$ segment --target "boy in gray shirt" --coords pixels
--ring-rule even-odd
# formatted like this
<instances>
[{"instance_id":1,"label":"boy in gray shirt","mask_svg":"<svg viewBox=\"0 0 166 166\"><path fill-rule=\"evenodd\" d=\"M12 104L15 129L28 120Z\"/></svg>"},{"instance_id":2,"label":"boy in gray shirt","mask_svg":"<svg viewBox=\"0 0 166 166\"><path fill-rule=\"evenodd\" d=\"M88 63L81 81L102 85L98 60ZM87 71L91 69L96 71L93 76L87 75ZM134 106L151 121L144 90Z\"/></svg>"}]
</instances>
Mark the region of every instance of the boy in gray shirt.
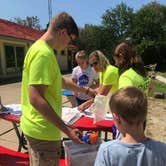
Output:
<instances>
[{"instance_id":1,"label":"boy in gray shirt","mask_svg":"<svg viewBox=\"0 0 166 166\"><path fill-rule=\"evenodd\" d=\"M113 117L114 122L119 131L122 133L122 138L119 140L115 140L104 143L100 146L95 163L95 166L166 166L166 144L156 141L146 137L144 133L144 123L146 119L147 113L147 99L142 91L135 87L126 87L128 88L121 89L114 93L110 99L109 104Z\"/></svg>"}]
</instances>

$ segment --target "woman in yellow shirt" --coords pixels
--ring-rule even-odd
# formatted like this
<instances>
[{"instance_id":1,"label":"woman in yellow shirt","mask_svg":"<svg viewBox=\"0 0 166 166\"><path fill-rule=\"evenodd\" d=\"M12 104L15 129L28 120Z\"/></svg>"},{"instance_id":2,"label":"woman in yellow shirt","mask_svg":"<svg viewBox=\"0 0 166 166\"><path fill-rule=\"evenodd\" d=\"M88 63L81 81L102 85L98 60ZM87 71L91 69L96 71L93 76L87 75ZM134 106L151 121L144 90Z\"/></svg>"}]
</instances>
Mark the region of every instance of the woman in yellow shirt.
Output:
<instances>
[{"instance_id":1,"label":"woman in yellow shirt","mask_svg":"<svg viewBox=\"0 0 166 166\"><path fill-rule=\"evenodd\" d=\"M109 92L114 93L118 88L118 68L117 68L109 63L109 61L101 51L97 50L91 53L89 57L89 63L98 74L99 72L99 88L95 91L97 91L97 94L103 95L107 96ZM78 109L81 111L85 110L87 108L93 103L94 99L91 99L84 103L79 106Z\"/></svg>"},{"instance_id":2,"label":"woman in yellow shirt","mask_svg":"<svg viewBox=\"0 0 166 166\"><path fill-rule=\"evenodd\" d=\"M118 66L119 70L120 77L119 78L119 88L125 87L128 86L135 86L141 89L145 92L147 92L149 85L149 80L147 76L147 73L144 67L144 64L141 57L138 55L137 54L135 46L127 42L122 42L116 46L113 57L116 65Z\"/></svg>"}]
</instances>

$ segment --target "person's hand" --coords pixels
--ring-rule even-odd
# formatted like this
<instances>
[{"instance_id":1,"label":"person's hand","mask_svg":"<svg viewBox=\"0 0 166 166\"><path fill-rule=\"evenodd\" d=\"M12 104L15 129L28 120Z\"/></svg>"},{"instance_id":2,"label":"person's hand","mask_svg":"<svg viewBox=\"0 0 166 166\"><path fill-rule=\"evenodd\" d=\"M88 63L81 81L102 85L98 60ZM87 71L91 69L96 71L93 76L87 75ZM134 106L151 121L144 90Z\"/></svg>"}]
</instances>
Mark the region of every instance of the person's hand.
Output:
<instances>
[{"instance_id":1,"label":"person's hand","mask_svg":"<svg viewBox=\"0 0 166 166\"><path fill-rule=\"evenodd\" d=\"M77 92L76 92L74 92L74 96L76 96L77 98L78 94Z\"/></svg>"},{"instance_id":2,"label":"person's hand","mask_svg":"<svg viewBox=\"0 0 166 166\"><path fill-rule=\"evenodd\" d=\"M81 113L82 112L86 109L84 105L84 103L80 105L79 104L78 109Z\"/></svg>"},{"instance_id":3,"label":"person's hand","mask_svg":"<svg viewBox=\"0 0 166 166\"><path fill-rule=\"evenodd\" d=\"M83 111L91 106L92 103L93 105L94 99L95 98L91 98L91 99L85 102L78 106L78 110L81 112L83 112Z\"/></svg>"},{"instance_id":4,"label":"person's hand","mask_svg":"<svg viewBox=\"0 0 166 166\"><path fill-rule=\"evenodd\" d=\"M91 97L95 97L97 93L94 89L87 87L86 90L86 94Z\"/></svg>"},{"instance_id":5,"label":"person's hand","mask_svg":"<svg viewBox=\"0 0 166 166\"><path fill-rule=\"evenodd\" d=\"M69 133L68 134L69 138L75 142L75 143L80 144L85 144L85 142L84 142L80 139L81 133L78 129L74 128L72 128L68 127Z\"/></svg>"}]
</instances>

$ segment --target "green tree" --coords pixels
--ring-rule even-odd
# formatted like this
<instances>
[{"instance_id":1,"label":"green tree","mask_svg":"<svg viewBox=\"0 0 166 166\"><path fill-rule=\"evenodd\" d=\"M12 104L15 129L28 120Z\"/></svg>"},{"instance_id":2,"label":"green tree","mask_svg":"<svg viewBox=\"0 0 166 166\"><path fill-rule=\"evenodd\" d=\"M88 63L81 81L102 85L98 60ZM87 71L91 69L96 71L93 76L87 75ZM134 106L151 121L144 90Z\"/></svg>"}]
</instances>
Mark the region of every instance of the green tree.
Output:
<instances>
[{"instance_id":1,"label":"green tree","mask_svg":"<svg viewBox=\"0 0 166 166\"><path fill-rule=\"evenodd\" d=\"M110 33L107 28L106 28L102 26L89 25L85 25L85 27L81 29L80 30L80 48L88 51L88 53L90 53L95 50L101 50L109 59L111 58L110 56L111 48L113 47L110 47L112 42L110 37Z\"/></svg>"},{"instance_id":2,"label":"green tree","mask_svg":"<svg viewBox=\"0 0 166 166\"><path fill-rule=\"evenodd\" d=\"M160 4L156 2L152 2L147 5L141 8L135 15L134 24L133 37L139 42L142 40L146 39L151 40L161 40L165 39L166 31L166 6L160 5Z\"/></svg>"},{"instance_id":3,"label":"green tree","mask_svg":"<svg viewBox=\"0 0 166 166\"><path fill-rule=\"evenodd\" d=\"M138 48L139 52L143 59L145 63L145 64L156 63L157 63L159 68L162 64L166 63L165 50L166 52L166 40L165 42L166 36L166 6L160 4L156 2L152 2L147 5L142 7L135 15L133 32L132 33L132 38L134 38L138 46Z\"/></svg>"},{"instance_id":4,"label":"green tree","mask_svg":"<svg viewBox=\"0 0 166 166\"><path fill-rule=\"evenodd\" d=\"M103 39L102 41L106 41L104 43L104 47L106 54L107 52L108 57L111 62L113 61L112 57L113 51L116 45L119 41L131 38L132 31L133 21L134 16L133 9L129 7L124 3L122 1L122 3L116 6L115 8L106 10L104 14L102 16L102 26L104 30L103 33L105 35L101 35Z\"/></svg>"},{"instance_id":5,"label":"green tree","mask_svg":"<svg viewBox=\"0 0 166 166\"><path fill-rule=\"evenodd\" d=\"M18 24L26 26L39 30L41 29L40 21L38 17L36 16L30 16L32 17L27 16L25 19L19 18L21 17L14 18L13 22L18 23Z\"/></svg>"},{"instance_id":6,"label":"green tree","mask_svg":"<svg viewBox=\"0 0 166 166\"><path fill-rule=\"evenodd\" d=\"M101 28L98 26L92 25L88 25L87 23L84 28L80 29L80 38L82 45L84 48L85 49L89 52L90 52L96 49L101 49L101 38L100 40L101 32Z\"/></svg>"},{"instance_id":7,"label":"green tree","mask_svg":"<svg viewBox=\"0 0 166 166\"><path fill-rule=\"evenodd\" d=\"M107 28L108 28L111 33L111 35L113 38L113 40L117 40L126 38L130 36L132 27L132 23L134 15L133 13L133 9L129 7L124 3L122 1L122 3L118 5L113 9L106 10L102 17L102 25Z\"/></svg>"}]
</instances>

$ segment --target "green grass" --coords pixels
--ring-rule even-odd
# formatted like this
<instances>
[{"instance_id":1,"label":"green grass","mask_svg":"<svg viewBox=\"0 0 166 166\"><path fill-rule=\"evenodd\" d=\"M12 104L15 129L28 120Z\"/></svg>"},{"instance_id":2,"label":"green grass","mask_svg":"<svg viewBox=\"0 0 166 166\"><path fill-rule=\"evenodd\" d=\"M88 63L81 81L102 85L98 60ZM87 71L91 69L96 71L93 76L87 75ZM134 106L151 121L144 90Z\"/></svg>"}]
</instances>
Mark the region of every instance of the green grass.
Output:
<instances>
[{"instance_id":1,"label":"green grass","mask_svg":"<svg viewBox=\"0 0 166 166\"><path fill-rule=\"evenodd\" d=\"M155 80L154 83L154 88L153 92L159 92L166 93L166 84L161 82L157 80Z\"/></svg>"},{"instance_id":2,"label":"green grass","mask_svg":"<svg viewBox=\"0 0 166 166\"><path fill-rule=\"evenodd\" d=\"M150 94L150 96L154 96L152 95L157 92L163 93L166 93L166 84L157 80L154 80L154 86L153 90ZM166 79L166 72L156 72L155 75L159 75L165 77ZM153 73L149 72L149 76L150 75Z\"/></svg>"},{"instance_id":3,"label":"green grass","mask_svg":"<svg viewBox=\"0 0 166 166\"><path fill-rule=\"evenodd\" d=\"M154 86L153 93L157 92L166 93L166 84L157 80L154 80ZM162 76L166 78L166 72L156 72L156 75L158 75Z\"/></svg>"}]
</instances>

